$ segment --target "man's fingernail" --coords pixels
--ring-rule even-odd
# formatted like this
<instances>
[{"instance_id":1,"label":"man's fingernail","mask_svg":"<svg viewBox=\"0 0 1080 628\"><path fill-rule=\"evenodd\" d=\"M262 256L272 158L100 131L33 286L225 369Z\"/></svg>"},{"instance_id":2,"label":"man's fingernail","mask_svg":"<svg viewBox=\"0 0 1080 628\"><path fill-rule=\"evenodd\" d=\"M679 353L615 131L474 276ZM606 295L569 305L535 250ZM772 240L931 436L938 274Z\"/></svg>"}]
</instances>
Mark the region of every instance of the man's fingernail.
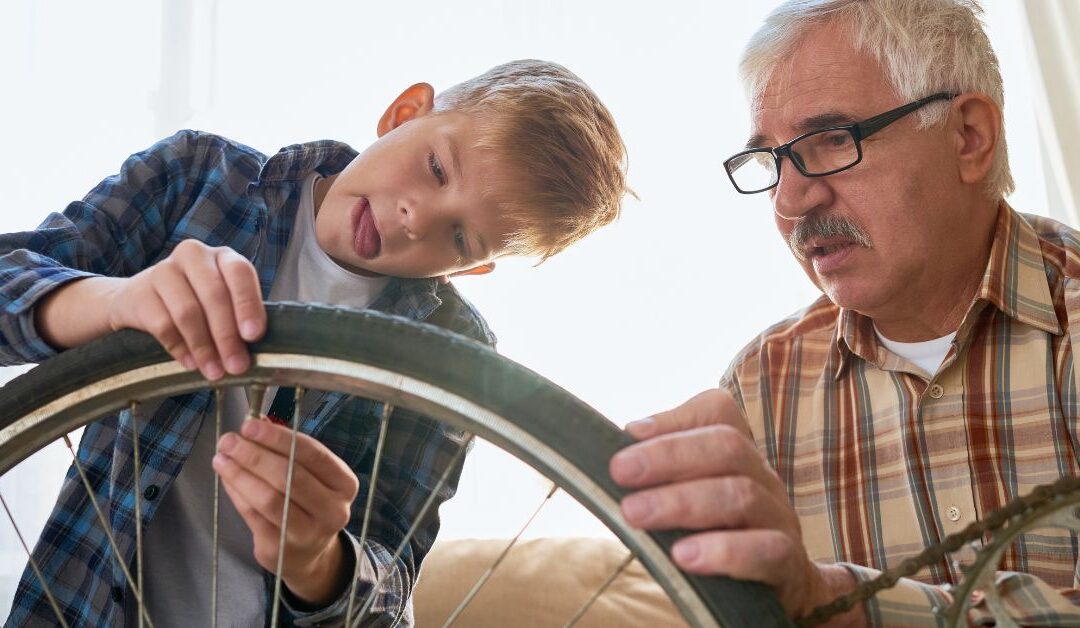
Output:
<instances>
[{"instance_id":1,"label":"man's fingernail","mask_svg":"<svg viewBox=\"0 0 1080 628\"><path fill-rule=\"evenodd\" d=\"M258 333L259 327L255 320L250 319L244 321L241 325L241 333L245 340L254 340Z\"/></svg>"},{"instance_id":2,"label":"man's fingernail","mask_svg":"<svg viewBox=\"0 0 1080 628\"><path fill-rule=\"evenodd\" d=\"M700 550L698 542L693 540L679 542L673 547L672 552L673 557L676 562L685 566L690 565L696 562L700 554Z\"/></svg>"},{"instance_id":3,"label":"man's fingernail","mask_svg":"<svg viewBox=\"0 0 1080 628\"><path fill-rule=\"evenodd\" d=\"M232 451L236 444L236 437L232 434L226 434L220 439L218 450L227 453Z\"/></svg>"},{"instance_id":4,"label":"man's fingernail","mask_svg":"<svg viewBox=\"0 0 1080 628\"><path fill-rule=\"evenodd\" d=\"M645 437L649 436L654 432L656 425L652 417L646 417L646 418L633 421L627 424L625 429L634 436L639 437Z\"/></svg>"},{"instance_id":5,"label":"man's fingernail","mask_svg":"<svg viewBox=\"0 0 1080 628\"><path fill-rule=\"evenodd\" d=\"M189 354L184 356L181 362L182 367L186 370L190 371L195 370L197 365L192 355Z\"/></svg>"},{"instance_id":6,"label":"man's fingernail","mask_svg":"<svg viewBox=\"0 0 1080 628\"><path fill-rule=\"evenodd\" d=\"M623 512L628 520L631 524L641 525L647 523L655 509L652 497L649 495L633 495L623 500L622 505Z\"/></svg>"},{"instance_id":7,"label":"man's fingernail","mask_svg":"<svg viewBox=\"0 0 1080 628\"><path fill-rule=\"evenodd\" d=\"M643 474L644 470L644 464L639 455L621 452L614 457L612 470L616 480L623 482L635 480Z\"/></svg>"}]
</instances>

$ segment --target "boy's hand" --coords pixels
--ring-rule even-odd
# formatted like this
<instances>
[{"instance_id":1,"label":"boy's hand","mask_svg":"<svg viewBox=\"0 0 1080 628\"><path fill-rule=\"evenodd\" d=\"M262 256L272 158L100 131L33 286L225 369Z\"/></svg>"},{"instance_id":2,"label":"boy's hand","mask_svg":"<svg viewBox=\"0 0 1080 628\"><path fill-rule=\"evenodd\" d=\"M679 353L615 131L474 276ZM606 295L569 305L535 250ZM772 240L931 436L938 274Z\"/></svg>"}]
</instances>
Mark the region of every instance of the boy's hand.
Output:
<instances>
[{"instance_id":1,"label":"boy's hand","mask_svg":"<svg viewBox=\"0 0 1080 628\"><path fill-rule=\"evenodd\" d=\"M347 464L321 443L305 434L298 434L288 516L282 579L294 595L314 606L323 606L338 598L349 583L351 575L339 534L349 521L352 503L358 493L359 481ZM278 553L291 434L290 428L266 421L246 420L239 433L229 433L221 437L213 464L231 500L253 534L255 558L259 565L273 573L277 568Z\"/></svg>"},{"instance_id":2,"label":"boy's hand","mask_svg":"<svg viewBox=\"0 0 1080 628\"><path fill-rule=\"evenodd\" d=\"M249 367L250 359L244 341L255 341L265 332L266 317L257 274L253 265L234 250L224 247L212 247L189 238L179 243L167 258L135 275L114 284L106 306L109 326L113 330L130 327L152 334L172 356L189 370L197 367L207 379L216 380L226 373L241 374Z\"/></svg>"}]
</instances>

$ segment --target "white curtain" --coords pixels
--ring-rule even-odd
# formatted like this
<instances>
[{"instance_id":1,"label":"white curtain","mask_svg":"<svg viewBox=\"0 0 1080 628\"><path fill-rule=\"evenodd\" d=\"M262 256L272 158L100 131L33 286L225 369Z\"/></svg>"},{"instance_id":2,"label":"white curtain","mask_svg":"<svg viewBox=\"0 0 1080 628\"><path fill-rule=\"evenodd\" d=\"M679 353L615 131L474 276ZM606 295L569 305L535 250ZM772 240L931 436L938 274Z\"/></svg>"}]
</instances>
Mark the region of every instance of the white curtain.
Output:
<instances>
[{"instance_id":1,"label":"white curtain","mask_svg":"<svg viewBox=\"0 0 1080 628\"><path fill-rule=\"evenodd\" d=\"M1077 147L1080 143L1080 40L1076 39L1080 31L1080 3L1075 0L1025 0L1024 7L1036 61L1037 79L1041 84L1034 97L1047 182L1047 189L1052 215L1074 226L1080 225L1080 151Z\"/></svg>"}]
</instances>

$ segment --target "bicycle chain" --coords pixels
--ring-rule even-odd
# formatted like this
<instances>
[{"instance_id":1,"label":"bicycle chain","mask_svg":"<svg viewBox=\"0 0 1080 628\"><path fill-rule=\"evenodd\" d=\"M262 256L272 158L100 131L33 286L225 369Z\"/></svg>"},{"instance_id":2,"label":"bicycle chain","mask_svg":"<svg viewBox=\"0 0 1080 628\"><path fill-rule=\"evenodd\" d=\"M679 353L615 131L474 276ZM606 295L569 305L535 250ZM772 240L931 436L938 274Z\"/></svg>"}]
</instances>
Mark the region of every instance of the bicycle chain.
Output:
<instances>
[{"instance_id":1,"label":"bicycle chain","mask_svg":"<svg viewBox=\"0 0 1080 628\"><path fill-rule=\"evenodd\" d=\"M1051 484L1038 486L1030 493L1012 500L1000 508L993 511L984 518L970 524L960 531L948 536L940 542L927 547L917 555L906 559L894 568L885 571L875 579L862 582L852 591L816 608L808 615L796 621L796 625L802 627L819 625L834 616L849 610L859 603L869 599L881 591L893 587L900 579L912 576L923 568L944 560L946 555L954 553L974 541L978 541L1010 524L1021 524L1029 515L1063 497L1080 490L1080 477L1065 477Z\"/></svg>"}]
</instances>

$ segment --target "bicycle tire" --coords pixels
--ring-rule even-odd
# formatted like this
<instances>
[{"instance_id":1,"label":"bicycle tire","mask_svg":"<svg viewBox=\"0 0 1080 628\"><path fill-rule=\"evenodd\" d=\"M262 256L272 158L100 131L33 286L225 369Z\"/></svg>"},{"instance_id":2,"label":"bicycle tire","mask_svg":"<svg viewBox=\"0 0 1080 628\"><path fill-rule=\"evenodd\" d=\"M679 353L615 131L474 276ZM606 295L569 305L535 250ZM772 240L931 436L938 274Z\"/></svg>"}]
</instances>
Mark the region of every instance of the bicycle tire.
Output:
<instances>
[{"instance_id":1,"label":"bicycle tire","mask_svg":"<svg viewBox=\"0 0 1080 628\"><path fill-rule=\"evenodd\" d=\"M250 346L254 366L244 375L225 379L215 385L237 385L256 380L273 384L319 382L330 376L343 392L376 397L428 415L484 437L548 476L598 517L639 558L692 626L791 626L772 589L758 583L684 574L669 559L671 544L688 533L679 530L646 533L627 527L618 512L618 502L626 492L607 475L610 457L633 440L588 405L546 379L477 342L435 326L377 312L292 303L269 303L267 335ZM209 387L198 373L183 371L150 335L126 329L61 354L9 382L0 391L0 476L38 449L82 424L122 408L136 391L148 398L172 395Z\"/></svg>"}]
</instances>

